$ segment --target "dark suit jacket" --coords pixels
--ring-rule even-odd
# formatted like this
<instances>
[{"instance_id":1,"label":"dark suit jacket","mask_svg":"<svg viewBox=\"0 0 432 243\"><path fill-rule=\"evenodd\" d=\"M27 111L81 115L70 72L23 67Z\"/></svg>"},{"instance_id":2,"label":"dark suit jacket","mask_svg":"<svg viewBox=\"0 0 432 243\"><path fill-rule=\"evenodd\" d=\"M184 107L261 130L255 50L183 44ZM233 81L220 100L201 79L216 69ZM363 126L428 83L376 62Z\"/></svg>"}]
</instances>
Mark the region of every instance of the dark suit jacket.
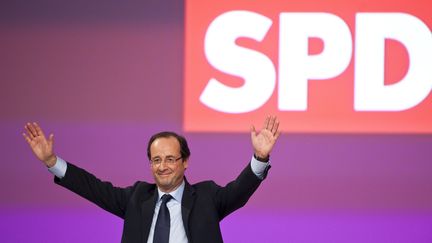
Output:
<instances>
[{"instance_id":1,"label":"dark suit jacket","mask_svg":"<svg viewBox=\"0 0 432 243\"><path fill-rule=\"evenodd\" d=\"M122 238L122 242L126 242L135 243L137 242L146 243L148 238L158 194L156 185L141 181L137 182L132 186L125 188L114 187L110 182L103 182L88 172L68 162L66 174L62 179L55 177L54 182L65 187L96 204L102 208L124 219L124 224ZM184 226L189 243L218 243L223 241L219 225L219 222L226 216L235 210L245 205L248 200L260 184L262 180L257 177L251 170L250 163L235 180L231 182L224 187L219 186L212 181L206 181L191 185L186 181L182 200L181 209Z\"/></svg>"}]
</instances>

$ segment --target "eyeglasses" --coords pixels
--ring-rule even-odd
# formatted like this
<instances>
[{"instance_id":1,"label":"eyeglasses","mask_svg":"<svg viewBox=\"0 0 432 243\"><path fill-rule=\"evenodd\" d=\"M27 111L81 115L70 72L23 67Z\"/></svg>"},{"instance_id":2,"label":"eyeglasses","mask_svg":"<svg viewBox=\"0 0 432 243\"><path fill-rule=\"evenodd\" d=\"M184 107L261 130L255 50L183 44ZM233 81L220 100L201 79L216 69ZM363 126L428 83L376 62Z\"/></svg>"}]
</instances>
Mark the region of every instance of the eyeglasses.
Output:
<instances>
[{"instance_id":1,"label":"eyeglasses","mask_svg":"<svg viewBox=\"0 0 432 243\"><path fill-rule=\"evenodd\" d=\"M151 159L150 161L153 166L157 166L161 164L164 161L166 164L171 165L175 163L179 160L183 158L182 157L176 158L173 156L167 156L163 159L160 157L156 157Z\"/></svg>"}]
</instances>

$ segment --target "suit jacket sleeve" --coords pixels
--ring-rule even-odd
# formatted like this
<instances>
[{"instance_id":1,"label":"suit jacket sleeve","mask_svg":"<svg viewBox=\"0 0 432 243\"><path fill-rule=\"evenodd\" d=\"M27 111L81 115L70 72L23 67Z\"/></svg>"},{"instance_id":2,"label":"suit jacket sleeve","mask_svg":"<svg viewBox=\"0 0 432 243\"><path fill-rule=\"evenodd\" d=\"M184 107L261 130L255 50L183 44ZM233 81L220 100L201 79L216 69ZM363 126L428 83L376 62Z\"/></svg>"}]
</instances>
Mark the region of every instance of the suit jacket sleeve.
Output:
<instances>
[{"instance_id":1,"label":"suit jacket sleeve","mask_svg":"<svg viewBox=\"0 0 432 243\"><path fill-rule=\"evenodd\" d=\"M55 183L64 187L87 199L102 208L122 218L124 218L127 205L130 197L134 189L134 186L123 188L115 187L109 182L102 181L90 173L68 162L68 165L66 173L64 177L60 179L56 177L54 179Z\"/></svg>"},{"instance_id":2,"label":"suit jacket sleeve","mask_svg":"<svg viewBox=\"0 0 432 243\"><path fill-rule=\"evenodd\" d=\"M256 176L253 172L249 163L248 165L235 180L229 183L224 187L217 187L215 199L215 203L218 210L220 220L234 211L244 206L259 186L261 184L262 180Z\"/></svg>"}]
</instances>

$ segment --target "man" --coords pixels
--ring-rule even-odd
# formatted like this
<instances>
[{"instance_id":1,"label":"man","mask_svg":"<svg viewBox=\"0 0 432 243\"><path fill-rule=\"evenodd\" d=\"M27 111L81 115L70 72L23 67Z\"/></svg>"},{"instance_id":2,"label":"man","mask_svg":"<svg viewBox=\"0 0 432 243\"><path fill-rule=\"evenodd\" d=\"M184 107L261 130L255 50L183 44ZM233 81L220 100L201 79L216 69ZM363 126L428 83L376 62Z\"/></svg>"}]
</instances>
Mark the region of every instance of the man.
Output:
<instances>
[{"instance_id":1,"label":"man","mask_svg":"<svg viewBox=\"0 0 432 243\"><path fill-rule=\"evenodd\" d=\"M110 182L103 182L88 172L56 156L53 151L53 133L47 139L37 123L27 123L23 135L38 159L42 161L55 176L54 181L98 205L102 208L124 219L122 242L136 242L161 243L176 242L203 243L223 242L220 230L219 223L223 218L246 203L265 177L269 168L269 155L280 133L278 129L279 123L276 117L267 117L261 131L257 132L253 126L251 130L251 137L254 154L250 162L237 178L224 187L219 186L212 181L206 181L191 185L186 180L184 172L188 166L188 161L190 153L186 140L182 137L172 132L162 132L154 135L150 138L147 148L147 152L155 184L144 182L137 182L132 186L125 188L114 187Z\"/></svg>"}]
</instances>

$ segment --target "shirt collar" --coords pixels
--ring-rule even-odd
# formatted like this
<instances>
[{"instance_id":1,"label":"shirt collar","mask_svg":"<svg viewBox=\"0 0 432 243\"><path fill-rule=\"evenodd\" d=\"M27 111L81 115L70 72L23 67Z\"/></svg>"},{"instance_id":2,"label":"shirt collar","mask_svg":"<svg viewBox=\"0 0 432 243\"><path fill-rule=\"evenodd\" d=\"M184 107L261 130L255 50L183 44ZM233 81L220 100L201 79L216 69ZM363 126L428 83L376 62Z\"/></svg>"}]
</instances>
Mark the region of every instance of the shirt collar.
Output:
<instances>
[{"instance_id":1,"label":"shirt collar","mask_svg":"<svg viewBox=\"0 0 432 243\"><path fill-rule=\"evenodd\" d=\"M181 203L183 193L185 186L185 180L183 180L180 186L175 190L169 193L177 202ZM160 201L162 196L167 193L161 191L158 187L158 202Z\"/></svg>"}]
</instances>

